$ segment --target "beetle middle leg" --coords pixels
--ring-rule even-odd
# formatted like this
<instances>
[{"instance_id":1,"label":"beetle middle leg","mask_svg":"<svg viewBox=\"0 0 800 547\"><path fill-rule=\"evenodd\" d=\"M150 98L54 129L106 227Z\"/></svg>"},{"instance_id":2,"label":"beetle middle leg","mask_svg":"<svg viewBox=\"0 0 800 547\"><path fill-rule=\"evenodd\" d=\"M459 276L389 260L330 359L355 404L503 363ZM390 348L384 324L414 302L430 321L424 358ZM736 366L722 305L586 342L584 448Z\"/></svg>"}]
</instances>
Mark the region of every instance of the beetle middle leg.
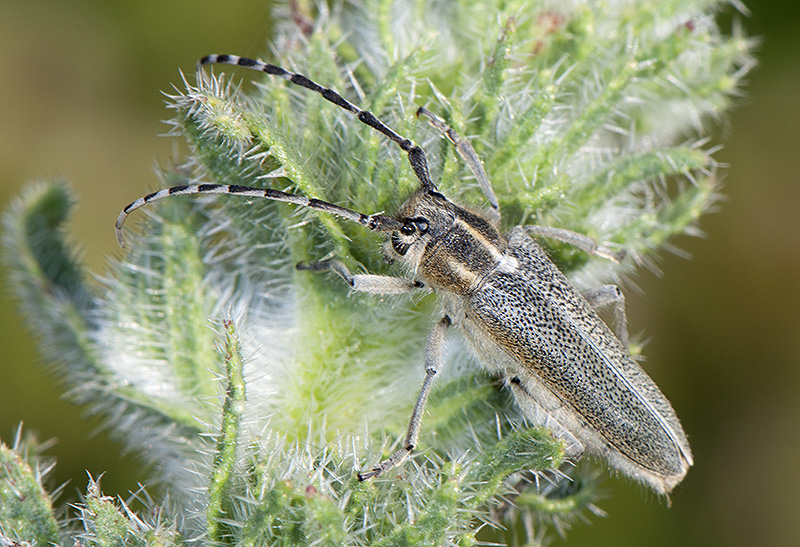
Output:
<instances>
[{"instance_id":1,"label":"beetle middle leg","mask_svg":"<svg viewBox=\"0 0 800 547\"><path fill-rule=\"evenodd\" d=\"M426 345L424 358L426 375L414 406L408 425L402 448L367 472L358 474L359 482L377 477L389 470L400 465L409 457L417 443L421 427L422 415L435 378L442 366L442 354L445 332L452 322L449 316L445 315L432 329ZM335 258L316 262L300 262L295 266L299 270L320 272L331 271L339 275L351 287L356 290L373 294L399 294L425 287L422 283L402 278L367 274L353 275L343 263Z\"/></svg>"},{"instance_id":2,"label":"beetle middle leg","mask_svg":"<svg viewBox=\"0 0 800 547\"><path fill-rule=\"evenodd\" d=\"M441 368L442 364L442 352L445 340L445 332L452 322L449 316L445 315L434 327L429 336L425 350L425 357L426 375L412 412L404 439L402 447L391 456L374 467L370 471L357 474L360 482L371 478L378 477L387 471L402 464L410 455L416 446L420 432L423 413L435 377Z\"/></svg>"},{"instance_id":3,"label":"beetle middle leg","mask_svg":"<svg viewBox=\"0 0 800 547\"><path fill-rule=\"evenodd\" d=\"M611 260L616 263L620 263L624 258L626 254L624 251L616 251L607 246L600 244L594 239L586 235L569 230L544 226L534 225L527 225L523 227L528 233L533 235L557 240L574 246L593 256L597 256Z\"/></svg>"},{"instance_id":4,"label":"beetle middle leg","mask_svg":"<svg viewBox=\"0 0 800 547\"><path fill-rule=\"evenodd\" d=\"M570 230L534 225L528 225L523 227L529 234L554 239L577 247L590 255L606 258L618 263L625 257L624 251L616 251L599 243L591 237ZM596 309L614 303L614 324L618 337L625 348L629 350L629 335L627 325L627 317L624 293L615 285L605 285L582 293L582 295L592 307Z\"/></svg>"}]
</instances>

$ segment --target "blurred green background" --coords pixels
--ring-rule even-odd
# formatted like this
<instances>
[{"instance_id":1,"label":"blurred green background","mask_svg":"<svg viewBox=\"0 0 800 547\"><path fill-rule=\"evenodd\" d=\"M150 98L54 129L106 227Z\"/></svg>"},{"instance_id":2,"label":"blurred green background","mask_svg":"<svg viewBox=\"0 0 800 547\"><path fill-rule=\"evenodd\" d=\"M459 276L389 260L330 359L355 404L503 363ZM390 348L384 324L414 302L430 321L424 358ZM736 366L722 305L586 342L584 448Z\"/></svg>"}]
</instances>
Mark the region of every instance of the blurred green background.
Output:
<instances>
[{"instance_id":1,"label":"blurred green background","mask_svg":"<svg viewBox=\"0 0 800 547\"><path fill-rule=\"evenodd\" d=\"M740 20L749 35L761 37L758 66L735 110L714 131L714 143L725 144L715 158L724 164L724 203L700 222L706 238L681 237L673 242L691 255L690 260L665 253L659 263L662 275L644 270L627 288L631 331L648 338L645 367L672 401L690 437L697 463L676 492L671 508L639 486L609 476L603 485L608 497L598 504L610 515L576 525L558 545L800 546L800 233L800 3L749 0L750 18ZM180 154L181 143L158 136L168 129L160 120L170 118L161 93L180 81L179 68L192 75L197 58L214 51L256 56L265 50L271 31L269 3L253 0L209 1L1 0L0 13L0 204L4 208L26 182L43 176L69 179L81 200L70 225L72 239L83 247L89 268L101 273L106 255L118 252L111 224L122 206L158 185L152 167ZM148 475L134 456L99 430L101 419L85 417L85 410L61 400L58 380L46 371L6 289L0 295L0 438L9 441L20 421L42 440L58 439L46 454L57 459L52 484L69 481L61 501L75 501L86 485L86 473L103 474L104 493L124 496Z\"/></svg>"}]
</instances>

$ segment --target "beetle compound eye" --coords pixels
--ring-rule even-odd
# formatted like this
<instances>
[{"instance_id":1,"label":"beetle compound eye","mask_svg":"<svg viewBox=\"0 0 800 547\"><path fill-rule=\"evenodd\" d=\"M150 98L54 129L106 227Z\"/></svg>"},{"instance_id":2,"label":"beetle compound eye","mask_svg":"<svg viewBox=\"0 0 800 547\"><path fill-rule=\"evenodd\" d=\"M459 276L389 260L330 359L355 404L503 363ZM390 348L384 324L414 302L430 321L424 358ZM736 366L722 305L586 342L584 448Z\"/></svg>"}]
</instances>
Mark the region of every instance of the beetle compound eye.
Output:
<instances>
[{"instance_id":1,"label":"beetle compound eye","mask_svg":"<svg viewBox=\"0 0 800 547\"><path fill-rule=\"evenodd\" d=\"M413 235L416 229L413 219L406 219L400 231L403 235L408 236Z\"/></svg>"},{"instance_id":2,"label":"beetle compound eye","mask_svg":"<svg viewBox=\"0 0 800 547\"><path fill-rule=\"evenodd\" d=\"M391 243L393 248L399 255L404 256L407 252L411 244L404 243L400 238L396 232L391 235ZM401 232L406 228L404 227ZM413 228L412 231L413 234Z\"/></svg>"}]
</instances>

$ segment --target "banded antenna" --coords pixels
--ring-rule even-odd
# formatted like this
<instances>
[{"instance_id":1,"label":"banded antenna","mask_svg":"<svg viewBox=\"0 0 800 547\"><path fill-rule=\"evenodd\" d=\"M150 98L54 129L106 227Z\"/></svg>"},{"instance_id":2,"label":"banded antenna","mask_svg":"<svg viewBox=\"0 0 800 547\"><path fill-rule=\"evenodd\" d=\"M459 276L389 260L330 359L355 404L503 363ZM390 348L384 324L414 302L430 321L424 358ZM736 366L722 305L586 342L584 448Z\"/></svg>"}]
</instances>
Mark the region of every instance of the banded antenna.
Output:
<instances>
[{"instance_id":1,"label":"banded antenna","mask_svg":"<svg viewBox=\"0 0 800 547\"><path fill-rule=\"evenodd\" d=\"M212 54L204 57L200 60L200 65L213 64L224 64L243 67L283 78L291 83L310 90L320 95L328 101L356 115L358 120L383 134L408 154L409 161L423 189L433 193L437 190L430 177L424 150L407 138L403 137L387 126L370 112L359 108L348 101L332 89L323 87L301 74L290 72L278 66L269 64L262 61L233 55Z\"/></svg>"},{"instance_id":2,"label":"banded antenna","mask_svg":"<svg viewBox=\"0 0 800 547\"><path fill-rule=\"evenodd\" d=\"M123 224L130 213L152 202L176 195L221 194L229 194L261 198L286 202L333 214L361 225L371 230L381 232L390 232L398 229L403 225L393 218L382 214L367 215L327 202L318 199L287 193L272 189L266 189L237 185L211 184L196 184L175 186L154 192L136 200L124 208L120 213L115 224L116 238L121 247L124 247Z\"/></svg>"},{"instance_id":3,"label":"banded antenna","mask_svg":"<svg viewBox=\"0 0 800 547\"><path fill-rule=\"evenodd\" d=\"M387 232L399 229L400 223L392 217L379 214L367 215L317 199L287 193L271 189L262 189L238 185L208 184L193 184L176 186L154 192L136 200L124 208L119 215L115 225L116 236L120 245L124 247L123 224L130 213L152 202L174 195L219 194L231 194L282 201L330 213L360 224L371 230ZM328 101L354 114L358 120L381 133L407 153L410 164L423 190L429 193L439 194L431 179L424 150L396 132L382 122L370 112L356 107L334 90L323 87L301 74L290 72L281 67L253 59L231 55L212 54L201 59L199 64L224 64L243 67L283 78L293 84L310 90L320 95Z\"/></svg>"}]
</instances>

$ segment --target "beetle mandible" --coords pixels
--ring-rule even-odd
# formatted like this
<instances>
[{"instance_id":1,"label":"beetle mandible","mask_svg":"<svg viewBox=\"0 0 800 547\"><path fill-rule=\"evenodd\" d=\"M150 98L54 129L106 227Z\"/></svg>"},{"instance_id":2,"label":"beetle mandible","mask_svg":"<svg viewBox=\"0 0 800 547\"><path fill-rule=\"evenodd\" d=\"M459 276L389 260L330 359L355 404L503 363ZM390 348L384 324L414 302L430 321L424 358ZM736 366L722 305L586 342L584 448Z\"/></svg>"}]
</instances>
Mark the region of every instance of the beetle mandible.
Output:
<instances>
[{"instance_id":1,"label":"beetle mandible","mask_svg":"<svg viewBox=\"0 0 800 547\"><path fill-rule=\"evenodd\" d=\"M144 205L169 196L195 194L231 194L283 201L335 215L385 235L384 254L413 274L410 278L351 273L336 259L296 265L300 269L335 272L354 290L375 294L398 294L428 288L439 294L445 313L432 329L424 352L426 375L411 416L401 449L368 471L359 474L360 481L376 477L405 462L417 444L424 407L436 375L441 368L445 332L452 324L460 327L478 358L489 371L501 375L526 417L540 424L544 419L567 444L567 454L575 459L585 451L605 459L612 467L652 487L658 493L667 494L683 479L693 461L687 438L669 401L629 353L623 294L612 284L581 295L530 235L553 238L576 246L586 252L618 261L621 255L583 235L561 229L536 226L517 226L504 235L500 230L499 206L486 173L471 145L431 112L421 107L416 111L451 142L475 176L490 203L489 212L477 214L459 206L440 193L430 177L424 150L333 90L320 86L304 76L260 61L232 55L208 55L200 64L229 64L265 72L312 91L355 115L358 120L383 134L405 152L421 187L392 215L368 215L313 198L272 190L235 185L199 184L170 187L147 195L126 206L116 221L117 239L123 245L122 226L128 214ZM593 308L614 303L618 337L599 317Z\"/></svg>"}]
</instances>

